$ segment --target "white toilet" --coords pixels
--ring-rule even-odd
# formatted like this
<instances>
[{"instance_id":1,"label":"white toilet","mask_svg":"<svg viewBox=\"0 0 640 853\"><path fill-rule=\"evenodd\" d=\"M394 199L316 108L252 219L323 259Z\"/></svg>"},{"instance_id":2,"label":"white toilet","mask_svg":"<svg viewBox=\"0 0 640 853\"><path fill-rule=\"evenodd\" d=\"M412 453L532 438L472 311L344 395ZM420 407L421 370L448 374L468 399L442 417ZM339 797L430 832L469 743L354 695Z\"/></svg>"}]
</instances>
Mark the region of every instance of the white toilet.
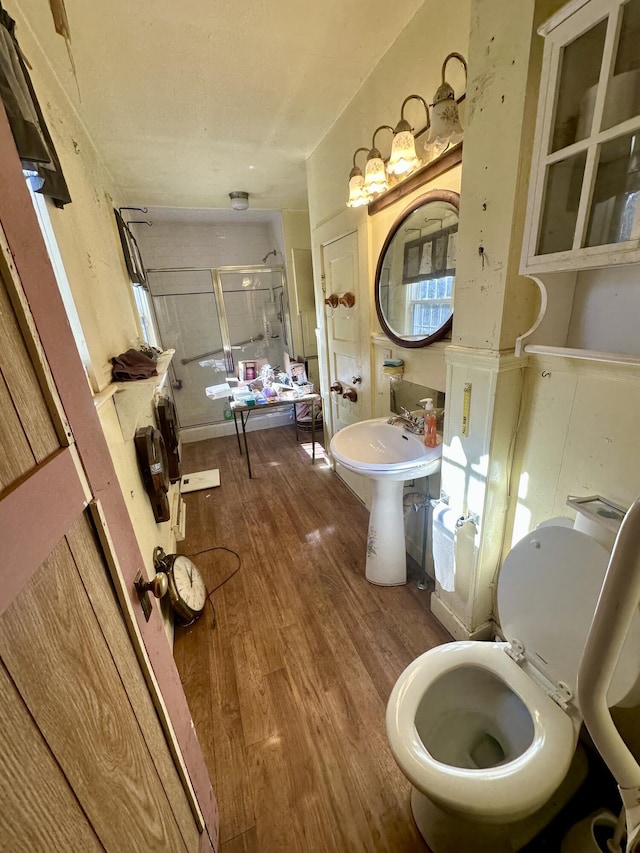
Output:
<instances>
[{"instance_id":1,"label":"white toilet","mask_svg":"<svg viewBox=\"0 0 640 853\"><path fill-rule=\"evenodd\" d=\"M578 788L586 773L586 758L581 748L576 749L582 718L575 699L578 666L609 560L609 551L584 532L551 523L528 534L509 553L498 576L497 605L504 642L463 641L446 644L422 654L401 674L388 701L386 722L389 744L398 764L413 786L411 802L416 825L433 853L485 853L508 853L519 850L550 821ZM608 695L609 705L638 703L640 626L639 615L625 647Z\"/></svg>"}]
</instances>

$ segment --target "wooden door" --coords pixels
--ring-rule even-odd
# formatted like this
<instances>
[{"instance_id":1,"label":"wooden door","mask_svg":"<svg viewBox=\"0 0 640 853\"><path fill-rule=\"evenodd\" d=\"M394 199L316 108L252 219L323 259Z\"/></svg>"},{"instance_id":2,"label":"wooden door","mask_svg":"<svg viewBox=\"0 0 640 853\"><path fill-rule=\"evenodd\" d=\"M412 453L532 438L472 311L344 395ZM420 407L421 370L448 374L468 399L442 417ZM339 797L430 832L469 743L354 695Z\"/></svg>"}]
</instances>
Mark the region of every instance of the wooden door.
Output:
<instances>
[{"instance_id":1,"label":"wooden door","mask_svg":"<svg viewBox=\"0 0 640 853\"><path fill-rule=\"evenodd\" d=\"M183 695L162 688L177 675L156 609L155 624L146 633L133 604L131 580L142 562L51 270L5 118L0 107L0 448L0 528L4 552L0 567L0 849L17 853L24 850L211 851L217 848L217 812L199 748L184 732L193 729Z\"/></svg>"},{"instance_id":2,"label":"wooden door","mask_svg":"<svg viewBox=\"0 0 640 853\"><path fill-rule=\"evenodd\" d=\"M358 298L353 309L325 307L329 385L339 381L344 390L352 387L360 397L363 389L354 379L362 374L360 350L359 313L362 309ZM322 247L322 256L326 296L350 292L359 296L358 277L358 235L354 232ZM362 403L360 399L354 403L344 398L342 394L333 392L331 396L331 427L332 435L344 426L362 419Z\"/></svg>"}]
</instances>

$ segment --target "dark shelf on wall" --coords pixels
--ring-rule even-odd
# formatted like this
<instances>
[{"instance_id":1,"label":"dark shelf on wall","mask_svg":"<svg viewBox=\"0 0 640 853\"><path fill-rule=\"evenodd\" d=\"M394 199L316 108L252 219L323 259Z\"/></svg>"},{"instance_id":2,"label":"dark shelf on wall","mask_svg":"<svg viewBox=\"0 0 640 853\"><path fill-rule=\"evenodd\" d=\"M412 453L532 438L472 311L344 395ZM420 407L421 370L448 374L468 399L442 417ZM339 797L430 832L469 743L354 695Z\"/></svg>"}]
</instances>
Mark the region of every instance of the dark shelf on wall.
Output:
<instances>
[{"instance_id":1,"label":"dark shelf on wall","mask_svg":"<svg viewBox=\"0 0 640 853\"><path fill-rule=\"evenodd\" d=\"M368 207L368 214L373 215L406 196L422 186L458 165L462 162L462 152L463 142L459 143L446 151L437 158L419 169L408 177L378 196Z\"/></svg>"}]
</instances>

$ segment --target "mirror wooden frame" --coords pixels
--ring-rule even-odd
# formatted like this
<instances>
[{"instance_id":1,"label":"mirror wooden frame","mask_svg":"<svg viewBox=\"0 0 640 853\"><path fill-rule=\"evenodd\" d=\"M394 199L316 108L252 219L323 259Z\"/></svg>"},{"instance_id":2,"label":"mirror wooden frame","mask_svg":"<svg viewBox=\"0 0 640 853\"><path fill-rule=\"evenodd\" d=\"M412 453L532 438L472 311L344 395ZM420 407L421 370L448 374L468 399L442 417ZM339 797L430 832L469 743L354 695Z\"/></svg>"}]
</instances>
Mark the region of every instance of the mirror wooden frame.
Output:
<instances>
[{"instance_id":1,"label":"mirror wooden frame","mask_svg":"<svg viewBox=\"0 0 640 853\"><path fill-rule=\"evenodd\" d=\"M396 219L392 225L381 249L377 263L374 284L375 307L379 322L385 335L399 346L406 348L418 348L427 346L441 339L451 330L453 321L453 309L450 316L436 332L423 338L408 340L402 337L390 328L383 311L380 297L381 279L386 253L394 238L410 215L416 210L433 202L447 202L459 212L459 195L456 191L435 189L416 198Z\"/></svg>"}]
</instances>

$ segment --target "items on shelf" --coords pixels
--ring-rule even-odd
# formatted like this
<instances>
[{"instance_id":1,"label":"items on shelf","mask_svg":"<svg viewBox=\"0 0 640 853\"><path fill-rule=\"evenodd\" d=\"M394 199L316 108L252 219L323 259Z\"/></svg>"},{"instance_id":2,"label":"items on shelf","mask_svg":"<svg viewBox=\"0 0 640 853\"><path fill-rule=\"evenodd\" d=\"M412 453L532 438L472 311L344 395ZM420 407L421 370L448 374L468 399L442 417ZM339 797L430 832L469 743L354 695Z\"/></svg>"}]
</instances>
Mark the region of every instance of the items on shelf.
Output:
<instances>
[{"instance_id":1,"label":"items on shelf","mask_svg":"<svg viewBox=\"0 0 640 853\"><path fill-rule=\"evenodd\" d=\"M114 382L133 381L144 379L157 375L156 361L146 353L132 348L111 359L112 367L112 377Z\"/></svg>"},{"instance_id":2,"label":"items on shelf","mask_svg":"<svg viewBox=\"0 0 640 853\"><path fill-rule=\"evenodd\" d=\"M229 377L227 382L220 385L208 387L205 392L209 398L215 399L225 396L237 403L242 403L250 407L289 400L294 400L314 393L314 387L312 383L308 382L305 365L300 362L287 362L287 368L288 372L284 372L266 363L260 367L258 375L252 380L239 380Z\"/></svg>"},{"instance_id":3,"label":"items on shelf","mask_svg":"<svg viewBox=\"0 0 640 853\"><path fill-rule=\"evenodd\" d=\"M383 372L388 375L402 375L404 371L404 361L398 358L396 359L390 358L392 359L385 359L383 362Z\"/></svg>"}]
</instances>

